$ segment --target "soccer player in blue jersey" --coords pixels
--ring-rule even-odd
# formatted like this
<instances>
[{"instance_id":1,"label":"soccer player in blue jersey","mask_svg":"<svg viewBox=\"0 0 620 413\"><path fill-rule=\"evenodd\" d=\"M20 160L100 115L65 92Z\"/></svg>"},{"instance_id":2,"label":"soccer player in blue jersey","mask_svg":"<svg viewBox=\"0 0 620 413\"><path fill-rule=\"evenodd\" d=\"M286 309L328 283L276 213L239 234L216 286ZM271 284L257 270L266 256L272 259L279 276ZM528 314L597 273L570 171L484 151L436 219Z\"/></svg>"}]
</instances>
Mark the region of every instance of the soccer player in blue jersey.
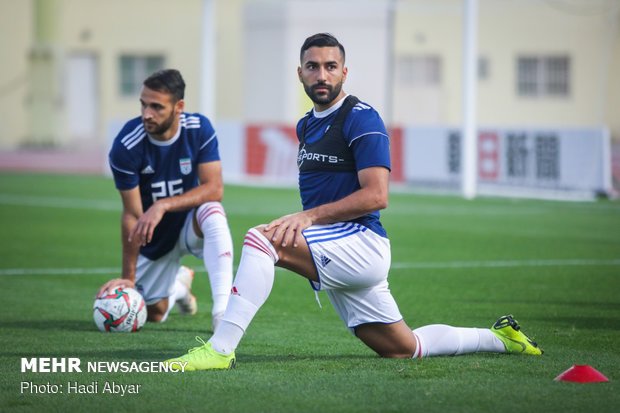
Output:
<instances>
[{"instance_id":1,"label":"soccer player in blue jersey","mask_svg":"<svg viewBox=\"0 0 620 413\"><path fill-rule=\"evenodd\" d=\"M181 313L194 314L197 310L196 300L191 290L194 271L180 264L181 257L190 254L203 259L209 276L213 301L212 316L214 328L226 308L232 284L233 247L226 217L222 204L223 186L217 136L209 120L201 114L184 112L185 104L184 99L185 83L179 71L170 69L156 72L144 81L140 97L141 115L127 122L115 139L108 157L116 186L120 193L123 206L121 223L122 243L122 277L107 282L99 289L98 296L119 287L135 287L144 296L148 310L148 321L163 322L176 303Z\"/></svg>"},{"instance_id":2,"label":"soccer player in blue jersey","mask_svg":"<svg viewBox=\"0 0 620 413\"><path fill-rule=\"evenodd\" d=\"M371 106L344 92L342 88L347 76L344 47L332 35L321 33L307 38L301 49L298 77L315 106L297 125L299 182L303 211L280 217L267 224L250 229L246 234L240 262L228 306L213 336L205 343L178 358L169 361L187 361L186 370L227 369L235 365L235 350L255 314L269 296L274 280L275 265L289 269L308 279L315 290L325 290L336 311L353 334L382 357L414 358L441 355L453 355L481 351L519 353L539 355L541 350L519 330L519 326L512 316L501 317L490 329L461 328L444 325L431 325L412 330L407 326L389 289L387 280L391 257L389 240L380 220L379 210L388 206L388 181L390 169L389 137L381 117Z\"/></svg>"}]
</instances>

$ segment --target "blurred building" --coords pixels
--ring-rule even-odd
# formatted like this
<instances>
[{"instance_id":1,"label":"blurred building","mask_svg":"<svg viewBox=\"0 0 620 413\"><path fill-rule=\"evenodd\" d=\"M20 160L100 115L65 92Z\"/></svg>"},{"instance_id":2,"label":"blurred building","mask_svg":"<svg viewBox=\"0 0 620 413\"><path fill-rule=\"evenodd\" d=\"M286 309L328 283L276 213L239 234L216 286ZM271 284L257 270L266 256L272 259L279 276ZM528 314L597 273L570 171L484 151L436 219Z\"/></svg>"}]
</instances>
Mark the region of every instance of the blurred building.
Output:
<instances>
[{"instance_id":1,"label":"blurred building","mask_svg":"<svg viewBox=\"0 0 620 413\"><path fill-rule=\"evenodd\" d=\"M292 124L311 107L296 77L300 46L307 35L326 30L336 35L346 47L349 77L345 88L377 108L391 126L459 125L461 120L463 0L184 0L178 3L165 0L26 0L22 1L0 0L0 150L21 147L100 147L104 149L123 121L139 114L138 97L142 79L158 68L178 67L187 81L186 106L189 111L203 111L217 122ZM479 0L478 35L478 124L497 127L568 127L609 128L612 137L620 139L620 0Z\"/></svg>"},{"instance_id":2,"label":"blurred building","mask_svg":"<svg viewBox=\"0 0 620 413\"><path fill-rule=\"evenodd\" d=\"M196 87L200 80L199 51L195 45L200 44L201 0L184 1L182 7L172 2L160 0L144 1L40 0L19 1L1 0L0 5L0 52L4 63L0 69L0 114L3 132L0 142L0 147L29 146L103 145L111 120L136 116L139 112L137 97L142 79L147 73L164 66L180 66L190 86L188 99L196 100Z\"/></svg>"}]
</instances>

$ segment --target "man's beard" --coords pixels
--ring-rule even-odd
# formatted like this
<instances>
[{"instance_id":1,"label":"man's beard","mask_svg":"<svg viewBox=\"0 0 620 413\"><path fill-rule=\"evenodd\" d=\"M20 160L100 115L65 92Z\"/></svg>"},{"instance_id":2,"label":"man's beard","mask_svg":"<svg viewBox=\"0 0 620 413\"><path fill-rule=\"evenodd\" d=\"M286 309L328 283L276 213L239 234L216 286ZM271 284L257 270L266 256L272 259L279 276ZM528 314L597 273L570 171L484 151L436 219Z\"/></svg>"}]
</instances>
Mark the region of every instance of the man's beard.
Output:
<instances>
[{"instance_id":1,"label":"man's beard","mask_svg":"<svg viewBox=\"0 0 620 413\"><path fill-rule=\"evenodd\" d=\"M165 120L159 125L153 123L147 124L143 119L143 124L148 133L152 135L158 136L162 136L166 132L169 130L173 123L177 112L173 112L169 118ZM156 128L151 131L148 126Z\"/></svg>"},{"instance_id":2,"label":"man's beard","mask_svg":"<svg viewBox=\"0 0 620 413\"><path fill-rule=\"evenodd\" d=\"M333 86L325 84L318 84L311 86L304 84L304 89L309 98L316 104L325 105L331 103L340 93L344 82L340 82ZM327 94L318 95L315 91L316 87L327 88Z\"/></svg>"}]
</instances>

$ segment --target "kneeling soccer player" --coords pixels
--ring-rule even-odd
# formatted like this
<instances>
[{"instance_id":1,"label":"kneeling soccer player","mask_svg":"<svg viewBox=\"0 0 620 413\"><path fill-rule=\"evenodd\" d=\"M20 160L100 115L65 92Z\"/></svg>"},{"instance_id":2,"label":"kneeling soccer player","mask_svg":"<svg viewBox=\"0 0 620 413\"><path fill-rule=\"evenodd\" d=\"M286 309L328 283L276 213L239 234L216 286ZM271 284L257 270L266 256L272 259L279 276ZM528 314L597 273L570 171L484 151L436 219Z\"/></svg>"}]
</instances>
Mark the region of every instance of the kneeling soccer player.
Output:
<instances>
[{"instance_id":1,"label":"kneeling soccer player","mask_svg":"<svg viewBox=\"0 0 620 413\"><path fill-rule=\"evenodd\" d=\"M197 310L196 300L191 290L194 271L180 264L181 257L190 254L203 259L210 281L213 300L212 319L214 327L226 308L232 283L232 241L225 213L222 205L223 187L217 137L209 119L200 114L184 112L185 81L177 70L167 69L152 74L144 82L140 97L141 115L127 122L114 141L109 157L115 184L121 195L123 206L121 223L122 243L122 277L107 282L99 289L98 296L117 287L136 287L147 303L149 321L161 322L165 320L173 306L177 304L182 314L194 314Z\"/></svg>"},{"instance_id":2,"label":"kneeling soccer player","mask_svg":"<svg viewBox=\"0 0 620 413\"><path fill-rule=\"evenodd\" d=\"M489 329L451 327L446 325L429 325L412 331L403 320L389 289L387 280L391 257L390 242L380 222L379 210L387 207L390 164L389 138L382 120L373 108L341 90L347 75L344 48L332 35L322 33L307 38L301 49L298 76L315 107L298 122L297 133L300 144L298 153L299 187L304 211L277 218L267 225L250 229L245 237L241 259L228 305L220 323L209 340L180 357L168 361L187 361L186 370L227 369L235 365L235 350L254 316L269 296L273 284L276 265L293 271L308 279L315 290L325 290L337 313L358 338L382 357L408 358L483 352L518 353L540 355L541 349L520 331L520 327L511 315L502 317Z\"/></svg>"}]
</instances>

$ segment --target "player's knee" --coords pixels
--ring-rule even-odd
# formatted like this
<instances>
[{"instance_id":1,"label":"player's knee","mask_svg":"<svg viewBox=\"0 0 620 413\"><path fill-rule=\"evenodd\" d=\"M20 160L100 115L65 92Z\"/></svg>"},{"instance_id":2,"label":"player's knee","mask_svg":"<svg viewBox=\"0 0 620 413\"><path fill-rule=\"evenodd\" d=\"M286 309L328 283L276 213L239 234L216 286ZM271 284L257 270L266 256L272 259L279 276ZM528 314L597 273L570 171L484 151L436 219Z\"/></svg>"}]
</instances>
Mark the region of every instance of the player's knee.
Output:
<instances>
[{"instance_id":1,"label":"player's knee","mask_svg":"<svg viewBox=\"0 0 620 413\"><path fill-rule=\"evenodd\" d=\"M162 300L147 306L147 322L155 322L159 323L165 321L166 312L168 304L166 300Z\"/></svg>"},{"instance_id":2,"label":"player's knee","mask_svg":"<svg viewBox=\"0 0 620 413\"><path fill-rule=\"evenodd\" d=\"M223 206L220 202L216 201L210 201L200 205L196 210L195 215L195 221L200 227L211 217L227 217Z\"/></svg>"},{"instance_id":3,"label":"player's knee","mask_svg":"<svg viewBox=\"0 0 620 413\"><path fill-rule=\"evenodd\" d=\"M257 239L265 242L271 244L271 234L273 230L269 232L265 232L264 229L267 226L264 224L262 224L249 229L248 229L245 235L245 240L253 240L251 239L257 240Z\"/></svg>"},{"instance_id":4,"label":"player's knee","mask_svg":"<svg viewBox=\"0 0 620 413\"><path fill-rule=\"evenodd\" d=\"M223 210L223 205L218 201L208 201L210 202L206 202L200 205L199 208L203 207L207 208L211 207L212 209L213 207L220 208Z\"/></svg>"},{"instance_id":5,"label":"player's knee","mask_svg":"<svg viewBox=\"0 0 620 413\"><path fill-rule=\"evenodd\" d=\"M383 345L377 345L373 348L378 355L383 358L411 358L415 352L415 343L405 342L392 342L390 343L383 343Z\"/></svg>"},{"instance_id":6,"label":"player's knee","mask_svg":"<svg viewBox=\"0 0 620 413\"><path fill-rule=\"evenodd\" d=\"M381 357L386 358L411 358L415 352L416 348L416 343L409 329L402 323L387 325L375 323L359 325L355 330L356 336ZM400 327L403 324L404 329Z\"/></svg>"},{"instance_id":7,"label":"player's knee","mask_svg":"<svg viewBox=\"0 0 620 413\"><path fill-rule=\"evenodd\" d=\"M247 248L253 249L261 252L267 255L276 262L280 259L278 252L271 240L271 233L264 230L265 225L259 225L259 226L249 229L246 233L244 240L244 249Z\"/></svg>"},{"instance_id":8,"label":"player's knee","mask_svg":"<svg viewBox=\"0 0 620 413\"><path fill-rule=\"evenodd\" d=\"M163 321L164 315L162 314L149 312L147 315L147 321L149 322L153 322L158 323Z\"/></svg>"},{"instance_id":9,"label":"player's knee","mask_svg":"<svg viewBox=\"0 0 620 413\"><path fill-rule=\"evenodd\" d=\"M164 321L164 318L165 314L160 312L148 311L147 316L147 320L148 322L152 322L159 323Z\"/></svg>"},{"instance_id":10,"label":"player's knee","mask_svg":"<svg viewBox=\"0 0 620 413\"><path fill-rule=\"evenodd\" d=\"M196 210L194 214L193 225L194 232L201 238L211 235L216 236L224 231L229 231L227 223L226 214L222 204L216 201L211 201L200 205Z\"/></svg>"},{"instance_id":11,"label":"player's knee","mask_svg":"<svg viewBox=\"0 0 620 413\"><path fill-rule=\"evenodd\" d=\"M401 349L390 349L386 351L380 351L382 352L377 351L380 357L385 358L412 358L414 351L413 349L403 348Z\"/></svg>"},{"instance_id":12,"label":"player's knee","mask_svg":"<svg viewBox=\"0 0 620 413\"><path fill-rule=\"evenodd\" d=\"M261 224L254 227L249 230L248 229L248 233L253 230L259 231L261 233L265 232L263 231L266 226L266 224Z\"/></svg>"}]
</instances>

